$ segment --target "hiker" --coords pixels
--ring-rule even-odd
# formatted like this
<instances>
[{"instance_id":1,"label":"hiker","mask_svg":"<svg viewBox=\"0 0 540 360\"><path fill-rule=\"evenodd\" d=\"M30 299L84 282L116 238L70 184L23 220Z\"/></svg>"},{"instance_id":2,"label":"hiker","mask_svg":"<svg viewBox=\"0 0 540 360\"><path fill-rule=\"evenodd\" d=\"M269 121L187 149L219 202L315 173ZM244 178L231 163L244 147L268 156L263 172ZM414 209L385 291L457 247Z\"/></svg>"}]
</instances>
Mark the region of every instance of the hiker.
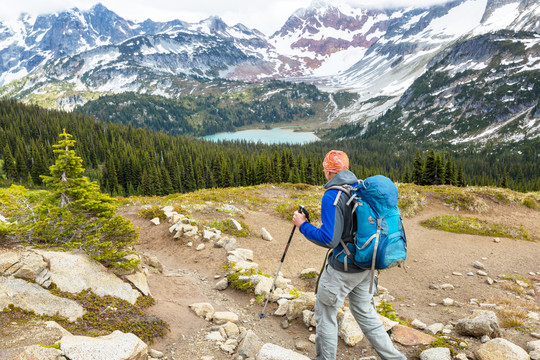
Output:
<instances>
[{"instance_id":1,"label":"hiker","mask_svg":"<svg viewBox=\"0 0 540 360\"><path fill-rule=\"evenodd\" d=\"M373 294L369 291L371 280L370 271L362 269L349 262L346 270L344 264L336 258L343 249L340 240L346 243L354 241L352 231L353 223L353 218L350 205L347 205L348 197L341 195L337 198L339 190L332 189L325 192L321 202L321 214L322 226L318 228L307 222L304 214L295 211L293 218L293 222L307 239L319 246L332 249L328 258L328 264L321 273L316 296L315 314L316 322L316 360L336 360L338 340L338 330L337 319L338 309L344 304L345 296L349 295L349 306L352 313L366 337L382 360L406 360L405 356L395 348L371 302ZM358 179L349 169L349 160L347 154L341 151L333 150L326 154L322 166L328 182L323 187L350 185L357 183Z\"/></svg>"}]
</instances>

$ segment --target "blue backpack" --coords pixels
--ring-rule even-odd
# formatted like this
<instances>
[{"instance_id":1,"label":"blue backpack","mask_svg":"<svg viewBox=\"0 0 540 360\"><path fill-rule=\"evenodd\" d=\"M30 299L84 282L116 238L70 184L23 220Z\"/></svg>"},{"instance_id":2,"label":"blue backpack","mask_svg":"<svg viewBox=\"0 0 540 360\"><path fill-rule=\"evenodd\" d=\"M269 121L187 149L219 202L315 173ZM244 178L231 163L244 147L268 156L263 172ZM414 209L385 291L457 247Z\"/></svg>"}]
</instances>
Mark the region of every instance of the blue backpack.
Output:
<instances>
[{"instance_id":1,"label":"blue backpack","mask_svg":"<svg viewBox=\"0 0 540 360\"><path fill-rule=\"evenodd\" d=\"M328 189L337 189L349 196L347 204L351 206L356 219L353 219L353 242L346 244L341 240L344 250L337 255L338 261L343 262L346 270L348 261L363 269L368 269L372 271L372 280L370 288L371 294L374 278L374 271L390 268L399 265L405 261L407 254L407 246L405 233L398 205L398 190L395 184L387 177L379 175L366 178L351 186L335 186ZM337 193L336 204L341 194Z\"/></svg>"}]
</instances>

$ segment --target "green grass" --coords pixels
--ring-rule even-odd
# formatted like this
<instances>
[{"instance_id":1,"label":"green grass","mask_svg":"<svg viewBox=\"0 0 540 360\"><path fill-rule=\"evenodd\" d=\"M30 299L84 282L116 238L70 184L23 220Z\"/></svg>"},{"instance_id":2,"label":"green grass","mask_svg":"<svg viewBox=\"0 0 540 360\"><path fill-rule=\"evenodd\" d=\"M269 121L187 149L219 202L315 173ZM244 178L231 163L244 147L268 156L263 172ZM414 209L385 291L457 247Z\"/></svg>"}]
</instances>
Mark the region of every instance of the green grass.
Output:
<instances>
[{"instance_id":1,"label":"green grass","mask_svg":"<svg viewBox=\"0 0 540 360\"><path fill-rule=\"evenodd\" d=\"M517 228L488 222L474 217L467 217L459 215L445 215L432 217L420 223L425 227L456 233L477 235L512 238L534 241L526 230L521 227Z\"/></svg>"}]
</instances>

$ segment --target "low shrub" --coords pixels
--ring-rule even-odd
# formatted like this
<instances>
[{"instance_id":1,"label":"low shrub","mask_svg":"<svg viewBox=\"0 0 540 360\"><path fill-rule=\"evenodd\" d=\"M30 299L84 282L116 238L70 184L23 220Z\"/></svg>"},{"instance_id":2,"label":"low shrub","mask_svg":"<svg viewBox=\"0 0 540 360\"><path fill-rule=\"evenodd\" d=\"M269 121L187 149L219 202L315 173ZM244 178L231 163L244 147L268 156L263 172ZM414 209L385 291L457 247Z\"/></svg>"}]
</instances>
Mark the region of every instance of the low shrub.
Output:
<instances>
[{"instance_id":1,"label":"low shrub","mask_svg":"<svg viewBox=\"0 0 540 360\"><path fill-rule=\"evenodd\" d=\"M166 219L167 217L164 212L159 206L155 205L154 206L141 208L141 209L138 214L142 218L150 220L156 218L156 217L160 219L162 221Z\"/></svg>"},{"instance_id":2,"label":"low shrub","mask_svg":"<svg viewBox=\"0 0 540 360\"><path fill-rule=\"evenodd\" d=\"M484 201L473 194L469 193L451 193L453 194L443 195L443 199L445 203L451 207L452 209L457 211L464 210L476 212L485 212L489 210L488 205Z\"/></svg>"},{"instance_id":3,"label":"low shrub","mask_svg":"<svg viewBox=\"0 0 540 360\"><path fill-rule=\"evenodd\" d=\"M540 204L537 200L532 197L526 197L522 200L522 204L527 207L534 210L540 210Z\"/></svg>"},{"instance_id":4,"label":"low shrub","mask_svg":"<svg viewBox=\"0 0 540 360\"><path fill-rule=\"evenodd\" d=\"M237 222L241 225L242 229L238 230L234 223L231 219L226 219L222 220L215 220L208 223L208 227L214 228L223 232L230 235L238 237L248 237L251 233L247 224L240 220Z\"/></svg>"},{"instance_id":5,"label":"low shrub","mask_svg":"<svg viewBox=\"0 0 540 360\"><path fill-rule=\"evenodd\" d=\"M415 215L419 212L425 207L426 201L425 196L410 186L404 186L403 184L399 184L399 192L398 205L402 216L407 218L411 217Z\"/></svg>"},{"instance_id":6,"label":"low shrub","mask_svg":"<svg viewBox=\"0 0 540 360\"><path fill-rule=\"evenodd\" d=\"M424 227L437 229L450 232L468 234L488 236L513 238L527 240L531 240L529 233L521 227L520 228L516 228L499 224L495 224L473 217L467 217L459 215L444 215L432 217L421 223Z\"/></svg>"}]
</instances>

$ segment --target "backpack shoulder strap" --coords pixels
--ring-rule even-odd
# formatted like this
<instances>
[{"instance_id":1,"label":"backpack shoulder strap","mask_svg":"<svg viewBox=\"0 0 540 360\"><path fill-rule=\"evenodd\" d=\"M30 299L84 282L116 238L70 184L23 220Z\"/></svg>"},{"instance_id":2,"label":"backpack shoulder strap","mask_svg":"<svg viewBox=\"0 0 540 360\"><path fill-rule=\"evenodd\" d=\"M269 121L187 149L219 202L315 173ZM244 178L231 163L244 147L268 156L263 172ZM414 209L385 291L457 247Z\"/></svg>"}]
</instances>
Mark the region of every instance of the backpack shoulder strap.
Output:
<instances>
[{"instance_id":1,"label":"backpack shoulder strap","mask_svg":"<svg viewBox=\"0 0 540 360\"><path fill-rule=\"evenodd\" d=\"M330 190L339 190L338 195L337 195L333 205L336 206L342 193L345 193L349 198L349 202L348 200L347 205L349 205L355 195L351 195L353 189L349 186L339 186L335 185L337 186L332 186L326 189L325 192L326 192Z\"/></svg>"}]
</instances>

